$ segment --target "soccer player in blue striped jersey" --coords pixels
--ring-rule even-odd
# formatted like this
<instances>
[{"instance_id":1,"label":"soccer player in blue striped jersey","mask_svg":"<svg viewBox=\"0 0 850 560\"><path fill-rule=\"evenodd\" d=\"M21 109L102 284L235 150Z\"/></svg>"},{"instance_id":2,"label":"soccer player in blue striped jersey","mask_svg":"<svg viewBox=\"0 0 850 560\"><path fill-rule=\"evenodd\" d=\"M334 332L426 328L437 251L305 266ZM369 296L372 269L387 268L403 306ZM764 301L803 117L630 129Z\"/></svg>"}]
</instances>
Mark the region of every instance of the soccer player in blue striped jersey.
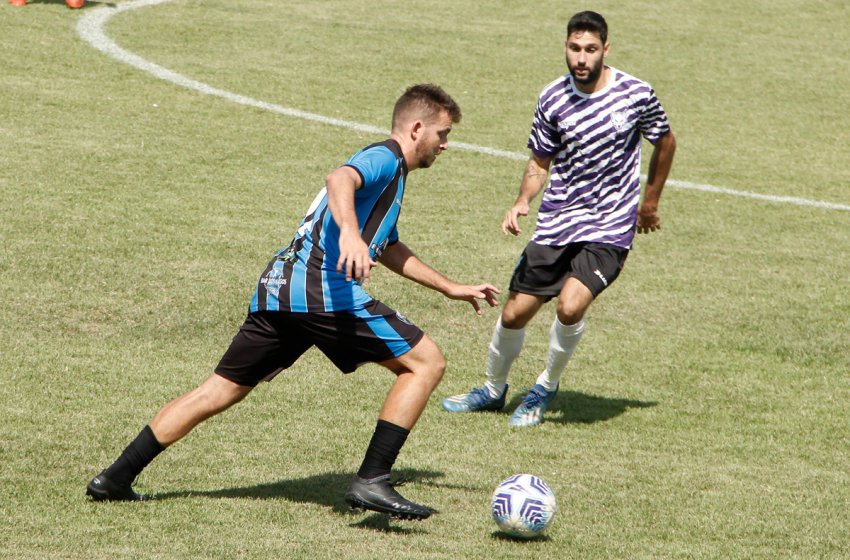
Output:
<instances>
[{"instance_id":1,"label":"soccer player in blue striped jersey","mask_svg":"<svg viewBox=\"0 0 850 560\"><path fill-rule=\"evenodd\" d=\"M269 381L315 345L345 374L368 362L379 363L397 375L378 416L377 425L361 465L344 496L351 507L381 512L403 519L425 519L431 510L400 496L390 483L390 471L400 450L445 371L445 358L434 342L404 316L368 295L362 285L379 262L394 272L453 299L468 301L480 315L479 299L495 307L499 290L490 284L466 285L453 282L420 260L400 239L397 224L409 171L429 167L448 146L448 135L461 117L461 110L448 94L433 83L411 86L395 103L390 139L365 147L327 177L326 184L310 206L289 245L277 252L261 275L245 321L211 376L195 389L165 405L112 465L91 480L86 493L95 500L141 500L130 484L160 452L189 433L196 425L245 398L260 381Z\"/></svg>"},{"instance_id":2,"label":"soccer player in blue striped jersey","mask_svg":"<svg viewBox=\"0 0 850 560\"><path fill-rule=\"evenodd\" d=\"M545 368L509 420L511 427L537 426L558 389L561 377L584 331L586 312L595 298L617 278L629 253L635 232L646 233L660 229L659 199L672 164L676 143L666 115L650 85L604 63L609 50L607 22L596 12L583 11L570 18L564 47L568 73L545 86L539 98L528 143L531 152L516 201L504 216L502 232L519 235L519 218L528 215L530 202L543 190L535 231L519 260L511 280L509 296L494 331L486 364L486 382L468 393L444 398L442 407L450 413L500 409L505 405L509 369L523 347L526 326L548 300L558 297L556 315L549 330L549 349ZM642 202L640 184L641 143L644 138L654 145Z\"/></svg>"}]
</instances>

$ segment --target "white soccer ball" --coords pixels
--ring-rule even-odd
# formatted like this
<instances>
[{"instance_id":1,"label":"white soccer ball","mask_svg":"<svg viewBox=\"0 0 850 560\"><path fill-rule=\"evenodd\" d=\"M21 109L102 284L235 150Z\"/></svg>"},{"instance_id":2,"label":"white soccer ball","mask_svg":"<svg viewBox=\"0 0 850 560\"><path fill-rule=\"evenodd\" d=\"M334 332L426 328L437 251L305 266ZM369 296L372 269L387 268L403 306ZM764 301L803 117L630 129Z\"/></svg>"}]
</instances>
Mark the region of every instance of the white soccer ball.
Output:
<instances>
[{"instance_id":1,"label":"white soccer ball","mask_svg":"<svg viewBox=\"0 0 850 560\"><path fill-rule=\"evenodd\" d=\"M501 531L511 536L522 538L530 538L541 534L552 523L556 510L556 500L552 491L545 481L538 477L528 474L516 474L506 479L499 484L492 497L491 508L493 518Z\"/></svg>"}]
</instances>

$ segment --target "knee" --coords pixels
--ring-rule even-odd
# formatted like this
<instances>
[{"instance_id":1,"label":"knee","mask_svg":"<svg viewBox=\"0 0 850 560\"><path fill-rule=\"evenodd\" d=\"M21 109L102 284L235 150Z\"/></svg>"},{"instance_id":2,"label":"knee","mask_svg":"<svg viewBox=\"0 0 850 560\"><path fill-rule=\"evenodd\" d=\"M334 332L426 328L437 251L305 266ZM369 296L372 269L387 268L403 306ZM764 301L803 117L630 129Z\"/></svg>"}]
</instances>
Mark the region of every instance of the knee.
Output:
<instances>
[{"instance_id":1,"label":"knee","mask_svg":"<svg viewBox=\"0 0 850 560\"><path fill-rule=\"evenodd\" d=\"M586 309L570 305L569 302L560 301L557 310L557 317L560 322L565 325L575 325L583 319Z\"/></svg>"},{"instance_id":2,"label":"knee","mask_svg":"<svg viewBox=\"0 0 850 560\"><path fill-rule=\"evenodd\" d=\"M501 323L504 328L515 330L524 327L524 324L520 324L520 322L516 314L510 313L506 310L504 310L500 318Z\"/></svg>"},{"instance_id":3,"label":"knee","mask_svg":"<svg viewBox=\"0 0 850 560\"><path fill-rule=\"evenodd\" d=\"M445 357L439 349L435 347L436 352L430 357L429 377L435 387L441 380L445 372L447 366Z\"/></svg>"},{"instance_id":4,"label":"knee","mask_svg":"<svg viewBox=\"0 0 850 560\"><path fill-rule=\"evenodd\" d=\"M444 356L440 353L438 362L436 363L438 380L442 378L445 372L447 364Z\"/></svg>"},{"instance_id":5,"label":"knee","mask_svg":"<svg viewBox=\"0 0 850 560\"><path fill-rule=\"evenodd\" d=\"M428 339L428 343L421 357L421 367L417 369L422 372L433 387L437 386L441 380L445 372L447 366L445 357L437 345Z\"/></svg>"},{"instance_id":6,"label":"knee","mask_svg":"<svg viewBox=\"0 0 850 560\"><path fill-rule=\"evenodd\" d=\"M524 328L533 316L533 314L529 315L528 313L518 313L513 309L506 306L501 315L500 320L503 327L512 330L518 330Z\"/></svg>"}]
</instances>

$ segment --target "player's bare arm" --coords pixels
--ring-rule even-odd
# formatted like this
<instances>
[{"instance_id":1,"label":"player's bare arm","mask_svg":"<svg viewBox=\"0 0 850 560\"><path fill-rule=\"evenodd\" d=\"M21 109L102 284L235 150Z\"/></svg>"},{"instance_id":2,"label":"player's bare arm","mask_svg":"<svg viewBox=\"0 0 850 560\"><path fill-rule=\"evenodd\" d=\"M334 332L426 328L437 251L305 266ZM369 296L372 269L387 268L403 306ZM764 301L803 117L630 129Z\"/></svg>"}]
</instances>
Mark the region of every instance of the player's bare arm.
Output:
<instances>
[{"instance_id":1,"label":"player's bare arm","mask_svg":"<svg viewBox=\"0 0 850 560\"><path fill-rule=\"evenodd\" d=\"M528 216L530 203L545 186L547 182L552 158L542 158L532 153L528 161L520 187L520 192L514 204L507 212L502 224L502 230L504 234L510 233L516 236L522 231L519 225L519 216Z\"/></svg>"},{"instance_id":2,"label":"player's bare arm","mask_svg":"<svg viewBox=\"0 0 850 560\"><path fill-rule=\"evenodd\" d=\"M638 210L637 233L649 233L661 228L661 223L658 208L661 193L671 168L676 148L675 136L671 131L657 141L654 147L649 166L647 181L644 192L643 200Z\"/></svg>"},{"instance_id":3,"label":"player's bare arm","mask_svg":"<svg viewBox=\"0 0 850 560\"><path fill-rule=\"evenodd\" d=\"M340 230L339 246L340 256L337 265L337 272L345 270L346 280L368 280L370 273L370 269L377 264L371 259L368 246L361 237L354 204L354 193L361 185L361 179L358 173L350 167L344 166L332 172L326 179L326 184L328 195L328 205L332 215Z\"/></svg>"},{"instance_id":4,"label":"player's bare arm","mask_svg":"<svg viewBox=\"0 0 850 560\"><path fill-rule=\"evenodd\" d=\"M478 300L484 300L491 308L499 304L496 297L500 292L496 287L488 283L476 285L463 285L449 279L423 262L402 242L397 242L387 247L382 254L381 263L394 272L421 285L439 292L451 299L467 301L472 305L477 314L481 315L481 310Z\"/></svg>"}]
</instances>

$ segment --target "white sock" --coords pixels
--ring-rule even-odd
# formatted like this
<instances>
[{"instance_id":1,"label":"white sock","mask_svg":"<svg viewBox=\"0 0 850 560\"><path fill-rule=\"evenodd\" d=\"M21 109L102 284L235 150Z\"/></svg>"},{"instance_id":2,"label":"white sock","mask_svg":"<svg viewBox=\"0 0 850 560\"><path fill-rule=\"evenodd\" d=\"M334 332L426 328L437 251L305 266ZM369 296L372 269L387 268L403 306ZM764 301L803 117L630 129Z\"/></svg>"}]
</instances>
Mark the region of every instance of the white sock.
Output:
<instances>
[{"instance_id":1,"label":"white sock","mask_svg":"<svg viewBox=\"0 0 850 560\"><path fill-rule=\"evenodd\" d=\"M574 325L563 325L556 316L550 330L550 342L546 368L538 377L536 383L542 385L549 392L554 391L558 386L561 377L571 356L574 352L585 329L585 322L584 318Z\"/></svg>"},{"instance_id":2,"label":"white sock","mask_svg":"<svg viewBox=\"0 0 850 560\"><path fill-rule=\"evenodd\" d=\"M489 348L486 371L486 381L485 386L493 398L501 396L505 389L509 372L513 362L520 353L524 341L525 329L508 329L503 326L500 317L497 321Z\"/></svg>"}]
</instances>

